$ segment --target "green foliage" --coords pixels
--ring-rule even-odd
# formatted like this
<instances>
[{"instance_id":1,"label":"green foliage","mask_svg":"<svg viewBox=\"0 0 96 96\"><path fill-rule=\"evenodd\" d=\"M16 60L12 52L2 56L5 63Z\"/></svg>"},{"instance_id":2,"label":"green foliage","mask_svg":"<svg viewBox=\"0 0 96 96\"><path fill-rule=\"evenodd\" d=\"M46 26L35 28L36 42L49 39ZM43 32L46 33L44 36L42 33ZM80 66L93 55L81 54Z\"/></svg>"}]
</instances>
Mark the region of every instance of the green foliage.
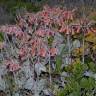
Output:
<instances>
[{"instance_id":1,"label":"green foliage","mask_svg":"<svg viewBox=\"0 0 96 96\"><path fill-rule=\"evenodd\" d=\"M82 78L80 82L81 89L82 88L83 88L87 90L93 90L91 89L95 88L96 84L94 79L92 78L87 78L89 79L85 78Z\"/></svg>"},{"instance_id":2,"label":"green foliage","mask_svg":"<svg viewBox=\"0 0 96 96\"><path fill-rule=\"evenodd\" d=\"M30 12L37 12L40 11L41 7L38 4L37 5L29 2L25 2L21 0L0 0L0 5L2 5L5 6L8 12L11 12L13 15L15 15L17 9L25 8L26 10ZM6 5L6 6L5 5Z\"/></svg>"},{"instance_id":3,"label":"green foliage","mask_svg":"<svg viewBox=\"0 0 96 96\"><path fill-rule=\"evenodd\" d=\"M89 19L92 20L96 21L96 8L94 12L93 12L89 15Z\"/></svg>"},{"instance_id":4,"label":"green foliage","mask_svg":"<svg viewBox=\"0 0 96 96\"><path fill-rule=\"evenodd\" d=\"M94 91L92 90L96 90L96 80L94 78L90 77L85 77L84 74L85 71L89 69L87 68L91 68L94 72L93 64L91 63L89 63L90 67L88 66L86 65L88 64L82 64L79 62L77 63L75 63L70 65L65 68L65 71L69 73L69 76L67 77L65 77L65 79L67 82L64 87L64 89L59 92L57 96L94 96Z\"/></svg>"},{"instance_id":5,"label":"green foliage","mask_svg":"<svg viewBox=\"0 0 96 96\"><path fill-rule=\"evenodd\" d=\"M11 94L11 96L13 96L13 92L17 90L16 87L16 83L15 82L13 73L9 72L7 72L7 73L4 77L6 84L9 84L7 85Z\"/></svg>"},{"instance_id":6,"label":"green foliage","mask_svg":"<svg viewBox=\"0 0 96 96\"><path fill-rule=\"evenodd\" d=\"M81 96L80 93L80 87L78 82L74 81L74 79L69 78L71 79L67 81L69 82L65 85L64 90L60 91L61 92L57 95L60 96Z\"/></svg>"},{"instance_id":7,"label":"green foliage","mask_svg":"<svg viewBox=\"0 0 96 96\"><path fill-rule=\"evenodd\" d=\"M62 60L61 56L57 56L56 59L56 65L55 72L57 73L61 73L61 70Z\"/></svg>"},{"instance_id":8,"label":"green foliage","mask_svg":"<svg viewBox=\"0 0 96 96\"><path fill-rule=\"evenodd\" d=\"M89 57L85 57L85 63L87 64L93 61L92 60L90 57Z\"/></svg>"},{"instance_id":9,"label":"green foliage","mask_svg":"<svg viewBox=\"0 0 96 96\"><path fill-rule=\"evenodd\" d=\"M3 34L4 33L0 32L0 42L3 42L4 38Z\"/></svg>"},{"instance_id":10,"label":"green foliage","mask_svg":"<svg viewBox=\"0 0 96 96\"><path fill-rule=\"evenodd\" d=\"M72 70L72 71L74 78L78 80L78 79L82 78L82 76L85 70L89 69L88 68L86 65L79 63L78 64L74 64L74 66Z\"/></svg>"},{"instance_id":11,"label":"green foliage","mask_svg":"<svg viewBox=\"0 0 96 96\"><path fill-rule=\"evenodd\" d=\"M54 39L53 36L51 36L47 38L48 40L48 45L51 46Z\"/></svg>"},{"instance_id":12,"label":"green foliage","mask_svg":"<svg viewBox=\"0 0 96 96\"><path fill-rule=\"evenodd\" d=\"M88 63L88 65L89 69L93 72L96 72L96 65L92 62Z\"/></svg>"}]
</instances>

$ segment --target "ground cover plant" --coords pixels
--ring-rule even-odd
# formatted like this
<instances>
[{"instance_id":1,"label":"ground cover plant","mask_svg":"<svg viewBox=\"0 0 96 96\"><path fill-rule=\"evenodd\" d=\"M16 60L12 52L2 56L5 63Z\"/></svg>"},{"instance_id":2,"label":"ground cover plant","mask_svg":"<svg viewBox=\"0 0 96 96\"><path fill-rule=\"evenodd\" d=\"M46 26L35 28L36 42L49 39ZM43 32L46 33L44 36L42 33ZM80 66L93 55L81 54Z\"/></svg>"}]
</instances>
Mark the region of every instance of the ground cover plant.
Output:
<instances>
[{"instance_id":1,"label":"ground cover plant","mask_svg":"<svg viewBox=\"0 0 96 96\"><path fill-rule=\"evenodd\" d=\"M54 7L50 7L46 5L42 10L36 13L30 13L26 12L24 15L18 14L16 18L16 24L14 25L8 25L0 26L0 84L1 94L4 94L4 96L95 96L96 94L96 22L90 18L78 18L77 13L77 9L67 10L66 8Z\"/></svg>"}]
</instances>

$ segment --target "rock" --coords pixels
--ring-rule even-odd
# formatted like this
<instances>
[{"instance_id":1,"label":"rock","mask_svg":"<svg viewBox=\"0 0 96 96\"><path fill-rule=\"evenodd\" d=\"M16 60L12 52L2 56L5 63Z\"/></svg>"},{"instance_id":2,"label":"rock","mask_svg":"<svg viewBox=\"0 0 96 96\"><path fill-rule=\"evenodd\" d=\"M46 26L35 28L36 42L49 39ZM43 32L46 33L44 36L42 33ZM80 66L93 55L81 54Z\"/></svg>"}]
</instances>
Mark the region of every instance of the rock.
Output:
<instances>
[{"instance_id":1,"label":"rock","mask_svg":"<svg viewBox=\"0 0 96 96\"><path fill-rule=\"evenodd\" d=\"M0 90L4 90L6 86L5 83L4 79L1 77L4 76L6 74L6 70L4 69L7 68L3 65L1 65L0 68ZM1 96L1 95L0 94L0 96Z\"/></svg>"},{"instance_id":2,"label":"rock","mask_svg":"<svg viewBox=\"0 0 96 96\"><path fill-rule=\"evenodd\" d=\"M76 40L73 41L73 50L75 48L79 48L81 44L80 45L80 41L76 39Z\"/></svg>"},{"instance_id":3,"label":"rock","mask_svg":"<svg viewBox=\"0 0 96 96\"><path fill-rule=\"evenodd\" d=\"M41 72L46 72L46 68L43 64L39 63L36 63L35 66L35 71L39 77L40 73L41 75Z\"/></svg>"},{"instance_id":4,"label":"rock","mask_svg":"<svg viewBox=\"0 0 96 96\"><path fill-rule=\"evenodd\" d=\"M34 86L35 82L34 84L35 80L34 82L33 78L29 78L25 83L24 88L30 90L32 90Z\"/></svg>"}]
</instances>

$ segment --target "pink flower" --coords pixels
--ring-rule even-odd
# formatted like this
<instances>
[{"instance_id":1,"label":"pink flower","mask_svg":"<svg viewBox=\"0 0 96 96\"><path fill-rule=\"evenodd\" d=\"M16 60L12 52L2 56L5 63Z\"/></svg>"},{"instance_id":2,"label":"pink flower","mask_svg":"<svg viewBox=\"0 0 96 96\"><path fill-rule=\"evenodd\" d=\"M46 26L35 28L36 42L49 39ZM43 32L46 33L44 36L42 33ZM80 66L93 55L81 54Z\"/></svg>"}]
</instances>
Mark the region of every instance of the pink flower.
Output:
<instances>
[{"instance_id":1,"label":"pink flower","mask_svg":"<svg viewBox=\"0 0 96 96\"><path fill-rule=\"evenodd\" d=\"M57 55L57 48L51 48L50 51L50 55L53 56Z\"/></svg>"},{"instance_id":2,"label":"pink flower","mask_svg":"<svg viewBox=\"0 0 96 96\"><path fill-rule=\"evenodd\" d=\"M73 12L71 11L64 11L63 14L64 19L67 20L73 20Z\"/></svg>"},{"instance_id":3,"label":"pink flower","mask_svg":"<svg viewBox=\"0 0 96 96\"><path fill-rule=\"evenodd\" d=\"M46 33L46 36L51 37L49 36L54 36L55 32L50 29L45 29Z\"/></svg>"},{"instance_id":4,"label":"pink flower","mask_svg":"<svg viewBox=\"0 0 96 96\"><path fill-rule=\"evenodd\" d=\"M36 53L35 48L32 48L31 53L32 56L34 57Z\"/></svg>"},{"instance_id":5,"label":"pink flower","mask_svg":"<svg viewBox=\"0 0 96 96\"><path fill-rule=\"evenodd\" d=\"M19 64L10 64L9 67L9 71L13 72L19 70L21 67L20 68Z\"/></svg>"},{"instance_id":6,"label":"pink flower","mask_svg":"<svg viewBox=\"0 0 96 96\"><path fill-rule=\"evenodd\" d=\"M50 18L46 17L48 18L44 18L43 20L46 25L49 25L51 22Z\"/></svg>"},{"instance_id":7,"label":"pink flower","mask_svg":"<svg viewBox=\"0 0 96 96\"><path fill-rule=\"evenodd\" d=\"M1 26L0 31L3 32L7 33L8 34L12 35L15 34L18 38L18 36L21 37L23 33L21 29L18 27L20 26L14 25L7 26L9 25L5 26Z\"/></svg>"},{"instance_id":8,"label":"pink flower","mask_svg":"<svg viewBox=\"0 0 96 96\"><path fill-rule=\"evenodd\" d=\"M35 15L31 13L32 14L29 14L28 22L32 25L35 21Z\"/></svg>"},{"instance_id":9,"label":"pink flower","mask_svg":"<svg viewBox=\"0 0 96 96\"><path fill-rule=\"evenodd\" d=\"M5 61L6 66L9 71L13 72L18 70L22 67L18 64L17 64L11 60L6 60L8 61Z\"/></svg>"},{"instance_id":10,"label":"pink flower","mask_svg":"<svg viewBox=\"0 0 96 96\"><path fill-rule=\"evenodd\" d=\"M21 48L19 51L19 55L21 58L25 56L27 52L28 51L24 48Z\"/></svg>"},{"instance_id":11,"label":"pink flower","mask_svg":"<svg viewBox=\"0 0 96 96\"><path fill-rule=\"evenodd\" d=\"M45 33L43 29L40 29L36 31L36 35L42 37L46 36L45 35Z\"/></svg>"},{"instance_id":12,"label":"pink flower","mask_svg":"<svg viewBox=\"0 0 96 96\"><path fill-rule=\"evenodd\" d=\"M71 30L70 29L68 26L62 26L60 30L59 31L59 32L67 34L70 34Z\"/></svg>"},{"instance_id":13,"label":"pink flower","mask_svg":"<svg viewBox=\"0 0 96 96\"><path fill-rule=\"evenodd\" d=\"M61 33L65 32L64 33L67 31L65 26L62 26L59 31Z\"/></svg>"},{"instance_id":14,"label":"pink flower","mask_svg":"<svg viewBox=\"0 0 96 96\"><path fill-rule=\"evenodd\" d=\"M46 53L46 49L45 48L41 48L39 52L39 55L43 57L45 57L47 52Z\"/></svg>"},{"instance_id":15,"label":"pink flower","mask_svg":"<svg viewBox=\"0 0 96 96\"><path fill-rule=\"evenodd\" d=\"M47 11L43 11L42 14L43 17L48 17L48 12Z\"/></svg>"},{"instance_id":16,"label":"pink flower","mask_svg":"<svg viewBox=\"0 0 96 96\"><path fill-rule=\"evenodd\" d=\"M11 63L12 65L12 60L8 59L10 60L6 60L4 61L6 66L8 67Z\"/></svg>"},{"instance_id":17,"label":"pink flower","mask_svg":"<svg viewBox=\"0 0 96 96\"><path fill-rule=\"evenodd\" d=\"M79 33L81 28L82 27L78 26L76 32Z\"/></svg>"}]
</instances>

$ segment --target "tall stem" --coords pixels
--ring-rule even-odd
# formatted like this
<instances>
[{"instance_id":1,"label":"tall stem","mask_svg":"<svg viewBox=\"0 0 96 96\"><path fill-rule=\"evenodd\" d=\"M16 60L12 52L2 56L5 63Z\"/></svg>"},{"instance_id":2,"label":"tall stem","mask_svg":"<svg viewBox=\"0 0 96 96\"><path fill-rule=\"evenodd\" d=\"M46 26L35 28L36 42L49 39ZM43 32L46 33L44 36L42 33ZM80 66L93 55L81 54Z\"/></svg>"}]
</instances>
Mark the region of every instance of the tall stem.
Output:
<instances>
[{"instance_id":1,"label":"tall stem","mask_svg":"<svg viewBox=\"0 0 96 96\"><path fill-rule=\"evenodd\" d=\"M70 40L70 36L71 35L67 34L67 38L68 50L68 62L70 65L70 57L71 51Z\"/></svg>"},{"instance_id":2,"label":"tall stem","mask_svg":"<svg viewBox=\"0 0 96 96\"><path fill-rule=\"evenodd\" d=\"M83 50L82 61L83 65L84 63L85 59L84 61L85 57L84 59L85 52L84 54L85 48L85 31L84 33L85 29L83 32Z\"/></svg>"},{"instance_id":3,"label":"tall stem","mask_svg":"<svg viewBox=\"0 0 96 96\"><path fill-rule=\"evenodd\" d=\"M49 53L49 76L50 86L52 82L51 71L51 67L50 56L50 50Z\"/></svg>"},{"instance_id":4,"label":"tall stem","mask_svg":"<svg viewBox=\"0 0 96 96\"><path fill-rule=\"evenodd\" d=\"M85 44L85 27L83 30L83 48L82 61L83 65L84 63L84 58L85 52L84 54L85 48L84 50ZM83 18L84 20L86 18L85 13L85 9L84 4L85 6L84 1L85 0L81 0L82 5L83 9L82 12L83 16L82 14Z\"/></svg>"}]
</instances>

